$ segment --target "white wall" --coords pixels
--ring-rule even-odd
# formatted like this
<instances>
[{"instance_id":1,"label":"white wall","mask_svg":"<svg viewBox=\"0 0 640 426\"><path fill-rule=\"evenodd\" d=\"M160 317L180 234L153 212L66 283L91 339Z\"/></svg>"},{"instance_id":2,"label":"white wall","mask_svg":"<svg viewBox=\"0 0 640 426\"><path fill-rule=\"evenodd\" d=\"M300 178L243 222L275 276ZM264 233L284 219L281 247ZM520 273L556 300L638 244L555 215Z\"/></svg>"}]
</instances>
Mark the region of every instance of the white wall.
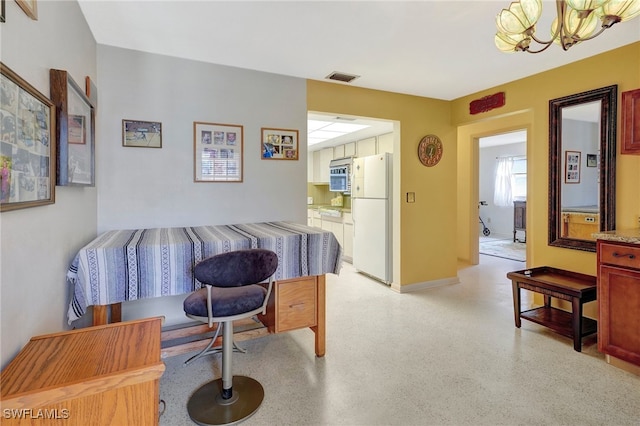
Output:
<instances>
[{"instance_id":1,"label":"white wall","mask_svg":"<svg viewBox=\"0 0 640 426\"><path fill-rule=\"evenodd\" d=\"M488 205L479 207L479 214L491 232L491 236L509 238L513 238L513 207L508 207L496 206L493 201L494 197L495 183L495 175L497 163L497 157L514 156L522 156L526 155L526 142L517 143L483 148L479 150L479 201L487 201ZM482 232L482 226L480 223L479 228L481 234ZM521 239L521 233L517 236Z\"/></svg>"},{"instance_id":2,"label":"white wall","mask_svg":"<svg viewBox=\"0 0 640 426\"><path fill-rule=\"evenodd\" d=\"M285 220L306 224L306 169L307 163L306 136L306 80L105 46L98 46L98 64L100 108L97 120L97 128L100 139L96 150L100 167L97 175L98 193L98 232L120 229L223 224ZM242 183L194 183L193 121L244 125L244 174ZM261 160L261 127L299 129L299 161ZM172 298L150 299L123 304L123 319L165 314L168 324L186 321L180 304L185 295ZM122 119L130 119L162 122L162 149L122 147Z\"/></svg>"},{"instance_id":3,"label":"white wall","mask_svg":"<svg viewBox=\"0 0 640 426\"><path fill-rule=\"evenodd\" d=\"M96 224L97 188L80 188L56 187L55 204L1 213L0 218L1 259L0 264L0 338L1 344L0 363L3 368L34 335L60 331L67 328L66 315L71 290L65 279L66 271L76 251L95 236ZM38 1L38 21L29 19L14 1L6 1L6 22L1 24L1 61L49 98L49 68L66 69L82 88L86 75L96 81L96 51L93 37L76 2Z\"/></svg>"},{"instance_id":4,"label":"white wall","mask_svg":"<svg viewBox=\"0 0 640 426\"><path fill-rule=\"evenodd\" d=\"M574 207L595 206L599 205L599 200L598 167L587 167L587 154L594 154L599 155L599 123L595 123L575 120L562 119L562 169L561 176L562 182L561 192L562 196L561 203L561 207ZM564 183L565 160L564 153L567 151L576 151L581 153L580 164L580 183Z\"/></svg>"}]
</instances>

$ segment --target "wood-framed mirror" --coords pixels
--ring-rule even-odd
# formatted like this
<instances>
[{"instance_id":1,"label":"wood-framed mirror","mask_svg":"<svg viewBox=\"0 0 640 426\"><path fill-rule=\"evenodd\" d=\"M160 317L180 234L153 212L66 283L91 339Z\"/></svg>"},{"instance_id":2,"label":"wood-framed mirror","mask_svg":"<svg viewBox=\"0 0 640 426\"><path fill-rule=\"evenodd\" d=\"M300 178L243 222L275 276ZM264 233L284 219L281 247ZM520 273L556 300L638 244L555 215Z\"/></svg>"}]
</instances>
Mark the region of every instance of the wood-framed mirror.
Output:
<instances>
[{"instance_id":1,"label":"wood-framed mirror","mask_svg":"<svg viewBox=\"0 0 640 426\"><path fill-rule=\"evenodd\" d=\"M615 229L615 167L616 145L617 95L617 84L555 99L549 101L549 140L550 144L549 163L549 245L559 247L596 252L596 243L593 233Z\"/></svg>"}]
</instances>

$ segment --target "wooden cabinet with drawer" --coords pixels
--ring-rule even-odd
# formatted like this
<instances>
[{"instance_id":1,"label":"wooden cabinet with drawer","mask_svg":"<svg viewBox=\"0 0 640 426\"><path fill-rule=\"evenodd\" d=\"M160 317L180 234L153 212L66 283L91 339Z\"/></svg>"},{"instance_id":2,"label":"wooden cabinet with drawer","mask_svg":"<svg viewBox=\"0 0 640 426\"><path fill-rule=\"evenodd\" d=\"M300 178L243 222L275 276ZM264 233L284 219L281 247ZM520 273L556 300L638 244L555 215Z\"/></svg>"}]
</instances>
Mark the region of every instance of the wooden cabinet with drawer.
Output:
<instances>
[{"instance_id":1,"label":"wooden cabinet with drawer","mask_svg":"<svg viewBox=\"0 0 640 426\"><path fill-rule=\"evenodd\" d=\"M58 425L62 426L109 425L158 425L159 415L159 381L165 369L161 359L161 326L163 319L158 317L91 327L33 337L3 371L0 377L0 405L3 409L2 425Z\"/></svg>"},{"instance_id":2,"label":"wooden cabinet with drawer","mask_svg":"<svg viewBox=\"0 0 640 426\"><path fill-rule=\"evenodd\" d=\"M261 319L269 329L269 331L277 333L302 328L316 326L318 321L317 308L317 297L318 293L316 276L307 276L288 280L277 281L274 285L277 286L271 294L267 309L267 314Z\"/></svg>"},{"instance_id":3,"label":"wooden cabinet with drawer","mask_svg":"<svg viewBox=\"0 0 640 426\"><path fill-rule=\"evenodd\" d=\"M640 245L601 240L597 240L598 273L598 302L599 310L598 333L598 349L606 354L629 363L640 366Z\"/></svg>"}]
</instances>

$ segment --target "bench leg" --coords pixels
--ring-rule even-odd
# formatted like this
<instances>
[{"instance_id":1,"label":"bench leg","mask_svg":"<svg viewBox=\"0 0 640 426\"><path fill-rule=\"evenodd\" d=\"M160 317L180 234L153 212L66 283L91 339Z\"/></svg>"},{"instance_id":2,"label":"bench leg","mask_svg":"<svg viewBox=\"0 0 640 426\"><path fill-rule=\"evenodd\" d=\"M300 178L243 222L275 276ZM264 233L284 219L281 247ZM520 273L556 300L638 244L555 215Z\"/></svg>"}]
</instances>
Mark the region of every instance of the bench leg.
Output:
<instances>
[{"instance_id":1,"label":"bench leg","mask_svg":"<svg viewBox=\"0 0 640 426\"><path fill-rule=\"evenodd\" d=\"M517 280L513 280L512 283L513 300L514 308L514 314L515 326L519 329L521 326L521 320L520 315L521 309L521 305L520 288L517 282Z\"/></svg>"},{"instance_id":2,"label":"bench leg","mask_svg":"<svg viewBox=\"0 0 640 426\"><path fill-rule=\"evenodd\" d=\"M581 352L582 334L582 304L579 298L574 297L572 300L572 322L574 349L576 351Z\"/></svg>"}]
</instances>

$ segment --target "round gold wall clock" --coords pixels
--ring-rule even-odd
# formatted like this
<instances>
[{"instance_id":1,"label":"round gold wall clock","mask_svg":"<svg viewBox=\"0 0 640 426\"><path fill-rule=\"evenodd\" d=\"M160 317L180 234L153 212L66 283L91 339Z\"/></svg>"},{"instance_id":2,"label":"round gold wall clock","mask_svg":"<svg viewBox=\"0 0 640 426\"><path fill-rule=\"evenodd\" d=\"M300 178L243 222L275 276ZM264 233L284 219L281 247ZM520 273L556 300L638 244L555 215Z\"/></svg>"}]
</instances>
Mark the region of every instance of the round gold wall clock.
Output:
<instances>
[{"instance_id":1,"label":"round gold wall clock","mask_svg":"<svg viewBox=\"0 0 640 426\"><path fill-rule=\"evenodd\" d=\"M435 166L440 160L442 156L443 152L443 148L441 140L435 135L428 135L422 138L418 146L418 156L422 164L428 167Z\"/></svg>"}]
</instances>

